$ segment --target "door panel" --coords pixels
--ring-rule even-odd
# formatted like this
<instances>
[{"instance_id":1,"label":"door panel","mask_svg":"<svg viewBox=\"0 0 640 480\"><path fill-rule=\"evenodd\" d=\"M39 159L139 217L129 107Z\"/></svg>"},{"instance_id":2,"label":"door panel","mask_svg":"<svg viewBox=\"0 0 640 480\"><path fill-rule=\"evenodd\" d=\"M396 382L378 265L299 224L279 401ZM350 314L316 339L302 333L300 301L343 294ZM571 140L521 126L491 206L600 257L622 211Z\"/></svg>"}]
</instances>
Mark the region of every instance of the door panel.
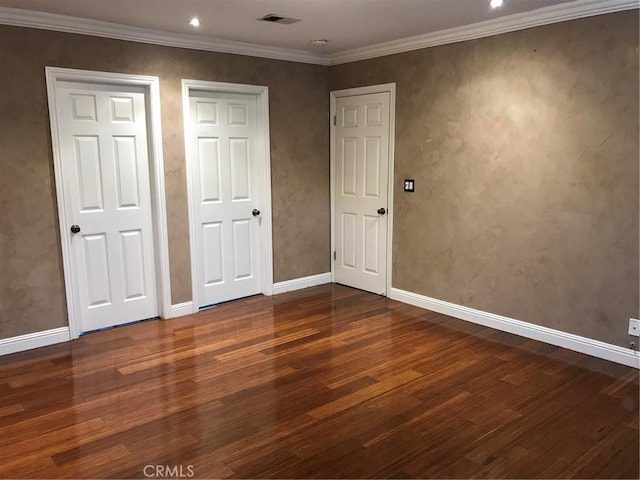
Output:
<instances>
[{"instance_id":1,"label":"door panel","mask_svg":"<svg viewBox=\"0 0 640 480\"><path fill-rule=\"evenodd\" d=\"M144 283L144 276L145 266L142 234L141 230L133 230L131 231L124 231L120 232L123 271L124 275L124 294L125 302L135 299L143 297L146 290Z\"/></svg>"},{"instance_id":2,"label":"door panel","mask_svg":"<svg viewBox=\"0 0 640 480\"><path fill-rule=\"evenodd\" d=\"M389 153L390 93L372 94L336 98L335 155L335 238L336 254L334 273L336 282L380 294L386 294L387 237L388 183ZM377 213L383 207L386 213Z\"/></svg>"},{"instance_id":3,"label":"door panel","mask_svg":"<svg viewBox=\"0 0 640 480\"><path fill-rule=\"evenodd\" d=\"M246 104L238 104L228 103L229 119L229 126L248 126L248 109Z\"/></svg>"},{"instance_id":4,"label":"door panel","mask_svg":"<svg viewBox=\"0 0 640 480\"><path fill-rule=\"evenodd\" d=\"M117 174L116 178L118 194L118 209L133 208L140 208L139 191L139 184L137 167L138 163L136 156L136 137L113 137L114 146L115 160L117 170Z\"/></svg>"},{"instance_id":5,"label":"door panel","mask_svg":"<svg viewBox=\"0 0 640 480\"><path fill-rule=\"evenodd\" d=\"M256 178L258 160L254 154L257 128L257 101L255 96L192 91L189 99L190 115L189 136L187 142L191 168L191 196L194 221L198 227L194 229L195 234L196 271L198 295L198 302L200 307L261 293L260 264L260 216L252 216L253 209L260 209L257 199Z\"/></svg>"},{"instance_id":6,"label":"door panel","mask_svg":"<svg viewBox=\"0 0 640 480\"><path fill-rule=\"evenodd\" d=\"M72 116L73 120L80 121L84 120L96 122L97 118L96 96L89 93L70 93L69 96L72 103Z\"/></svg>"},{"instance_id":7,"label":"door panel","mask_svg":"<svg viewBox=\"0 0 640 480\"><path fill-rule=\"evenodd\" d=\"M356 268L357 249L356 244L357 215L352 213L343 212L342 215L342 256L341 254L343 268L354 269Z\"/></svg>"},{"instance_id":8,"label":"door panel","mask_svg":"<svg viewBox=\"0 0 640 480\"><path fill-rule=\"evenodd\" d=\"M198 158L200 162L200 178L201 200L203 203L212 202L220 202L220 197L221 187L219 153L219 143L217 138L198 138Z\"/></svg>"},{"instance_id":9,"label":"door panel","mask_svg":"<svg viewBox=\"0 0 640 480\"><path fill-rule=\"evenodd\" d=\"M379 247L380 236L379 227L379 217L377 216L364 215L363 238L364 236L364 250L363 271L376 275L380 273L380 264L379 260L382 253Z\"/></svg>"},{"instance_id":10,"label":"door panel","mask_svg":"<svg viewBox=\"0 0 640 480\"><path fill-rule=\"evenodd\" d=\"M100 155L98 146L99 140L97 136L74 136L76 155L78 176L80 192L80 212L87 212L93 210L103 211L102 181Z\"/></svg>"},{"instance_id":11,"label":"door panel","mask_svg":"<svg viewBox=\"0 0 640 480\"><path fill-rule=\"evenodd\" d=\"M131 123L135 122L134 109L133 99L130 97L122 97L112 96L110 100L111 100L111 106L112 122L126 122Z\"/></svg>"},{"instance_id":12,"label":"door panel","mask_svg":"<svg viewBox=\"0 0 640 480\"><path fill-rule=\"evenodd\" d=\"M234 253L233 257L234 261L234 280L249 278L253 275L252 260L252 244L253 246L252 236L251 219L238 219L233 221L233 243Z\"/></svg>"},{"instance_id":13,"label":"door panel","mask_svg":"<svg viewBox=\"0 0 640 480\"><path fill-rule=\"evenodd\" d=\"M80 331L84 332L157 316L158 310L156 288L147 135L146 107L144 89L69 82L58 82L56 92L56 111L63 172L63 184L68 200L65 208L72 223L80 226L80 231L71 235L71 260L81 310Z\"/></svg>"},{"instance_id":14,"label":"door panel","mask_svg":"<svg viewBox=\"0 0 640 480\"><path fill-rule=\"evenodd\" d=\"M381 144L380 138L376 137L367 137L363 140L365 144L364 149L365 153L364 166L364 196L369 198L378 199L380 198L380 192L381 188L380 181Z\"/></svg>"},{"instance_id":15,"label":"door panel","mask_svg":"<svg viewBox=\"0 0 640 480\"><path fill-rule=\"evenodd\" d=\"M229 138L230 155L231 177L231 197L233 201L242 200L250 200L250 175L248 138Z\"/></svg>"},{"instance_id":16,"label":"door panel","mask_svg":"<svg viewBox=\"0 0 640 480\"><path fill-rule=\"evenodd\" d=\"M108 261L106 234L83 235L85 265L84 276L87 280L88 294L87 302L89 308L105 305L111 305L111 297L110 284L109 280L111 276Z\"/></svg>"},{"instance_id":17,"label":"door panel","mask_svg":"<svg viewBox=\"0 0 640 480\"><path fill-rule=\"evenodd\" d=\"M207 286L218 284L224 282L223 263L224 256L223 243L223 227L222 222L203 223L203 236L202 234L204 257L204 285Z\"/></svg>"},{"instance_id":18,"label":"door panel","mask_svg":"<svg viewBox=\"0 0 640 480\"><path fill-rule=\"evenodd\" d=\"M342 164L342 175L339 177L343 186L342 191L343 196L349 196L356 197L357 159L356 160L357 145L357 138L343 138L342 143L343 147L341 156L339 160Z\"/></svg>"}]
</instances>

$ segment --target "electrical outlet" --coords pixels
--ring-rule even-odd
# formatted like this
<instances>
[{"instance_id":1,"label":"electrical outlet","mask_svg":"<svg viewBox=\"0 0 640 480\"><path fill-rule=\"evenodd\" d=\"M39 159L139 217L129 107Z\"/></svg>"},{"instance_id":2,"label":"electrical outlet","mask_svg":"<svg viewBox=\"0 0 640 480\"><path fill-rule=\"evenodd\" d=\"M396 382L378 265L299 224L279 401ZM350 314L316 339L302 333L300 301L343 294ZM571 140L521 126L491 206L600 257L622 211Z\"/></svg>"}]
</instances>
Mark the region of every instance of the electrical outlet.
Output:
<instances>
[{"instance_id":1,"label":"electrical outlet","mask_svg":"<svg viewBox=\"0 0 640 480\"><path fill-rule=\"evenodd\" d=\"M634 336L640 337L640 320L632 318L631 319L630 317L629 322L628 334Z\"/></svg>"}]
</instances>

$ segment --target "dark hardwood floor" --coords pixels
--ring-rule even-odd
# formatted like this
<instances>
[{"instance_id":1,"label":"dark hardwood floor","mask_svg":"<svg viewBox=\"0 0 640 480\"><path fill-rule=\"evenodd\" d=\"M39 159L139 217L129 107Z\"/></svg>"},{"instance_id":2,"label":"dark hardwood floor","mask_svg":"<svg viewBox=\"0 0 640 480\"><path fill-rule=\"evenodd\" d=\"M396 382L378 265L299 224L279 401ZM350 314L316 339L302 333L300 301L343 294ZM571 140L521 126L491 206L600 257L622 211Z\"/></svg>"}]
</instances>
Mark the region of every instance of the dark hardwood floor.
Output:
<instances>
[{"instance_id":1,"label":"dark hardwood floor","mask_svg":"<svg viewBox=\"0 0 640 480\"><path fill-rule=\"evenodd\" d=\"M270 297L258 296L218 306L197 315L166 321L154 320L86 335L79 340L0 358L0 478L158 478L163 477L228 478L639 478L638 371L594 358L478 326L342 286L328 285Z\"/></svg>"}]
</instances>

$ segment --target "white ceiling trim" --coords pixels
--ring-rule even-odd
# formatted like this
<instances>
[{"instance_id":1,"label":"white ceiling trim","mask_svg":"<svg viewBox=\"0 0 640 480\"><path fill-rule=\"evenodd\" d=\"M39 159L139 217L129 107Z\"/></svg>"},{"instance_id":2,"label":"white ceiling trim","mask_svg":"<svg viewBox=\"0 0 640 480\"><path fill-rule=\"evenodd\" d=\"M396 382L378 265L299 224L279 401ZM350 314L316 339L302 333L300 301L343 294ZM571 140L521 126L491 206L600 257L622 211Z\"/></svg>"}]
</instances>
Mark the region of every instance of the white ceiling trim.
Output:
<instances>
[{"instance_id":1,"label":"white ceiling trim","mask_svg":"<svg viewBox=\"0 0 640 480\"><path fill-rule=\"evenodd\" d=\"M336 53L329 56L331 65L347 63L441 45L476 39L575 19L639 8L640 4L638 0L575 0L577 1L542 8L528 12L506 16L465 26L457 27L426 34Z\"/></svg>"},{"instance_id":2,"label":"white ceiling trim","mask_svg":"<svg viewBox=\"0 0 640 480\"><path fill-rule=\"evenodd\" d=\"M184 34L180 34L89 19L49 13L10 8L0 7L0 24L88 35L143 43L166 46L234 54L305 63L324 65L329 65L329 59L324 55L319 55L300 50L281 48L261 45L245 42L227 40Z\"/></svg>"},{"instance_id":3,"label":"white ceiling trim","mask_svg":"<svg viewBox=\"0 0 640 480\"><path fill-rule=\"evenodd\" d=\"M336 65L441 45L476 39L509 32L591 16L640 8L639 0L576 0L576 1L538 9L533 11L501 17L491 20L431 33L340 52L331 55L315 54L301 50L273 47L244 42L173 33L94 20L42 12L0 7L0 24L57 31L174 47L234 54L321 65Z\"/></svg>"}]
</instances>

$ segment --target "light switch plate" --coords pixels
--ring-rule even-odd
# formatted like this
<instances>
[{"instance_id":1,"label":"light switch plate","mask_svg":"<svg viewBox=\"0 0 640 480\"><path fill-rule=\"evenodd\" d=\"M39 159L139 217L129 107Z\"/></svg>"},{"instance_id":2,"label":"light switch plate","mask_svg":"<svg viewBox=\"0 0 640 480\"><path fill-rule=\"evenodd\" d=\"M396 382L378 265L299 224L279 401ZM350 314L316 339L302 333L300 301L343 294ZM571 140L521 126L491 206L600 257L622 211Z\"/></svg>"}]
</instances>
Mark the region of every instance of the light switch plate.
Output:
<instances>
[{"instance_id":1,"label":"light switch plate","mask_svg":"<svg viewBox=\"0 0 640 480\"><path fill-rule=\"evenodd\" d=\"M405 179L404 182L404 191L407 192L414 192L415 190L415 180L413 179Z\"/></svg>"}]
</instances>

